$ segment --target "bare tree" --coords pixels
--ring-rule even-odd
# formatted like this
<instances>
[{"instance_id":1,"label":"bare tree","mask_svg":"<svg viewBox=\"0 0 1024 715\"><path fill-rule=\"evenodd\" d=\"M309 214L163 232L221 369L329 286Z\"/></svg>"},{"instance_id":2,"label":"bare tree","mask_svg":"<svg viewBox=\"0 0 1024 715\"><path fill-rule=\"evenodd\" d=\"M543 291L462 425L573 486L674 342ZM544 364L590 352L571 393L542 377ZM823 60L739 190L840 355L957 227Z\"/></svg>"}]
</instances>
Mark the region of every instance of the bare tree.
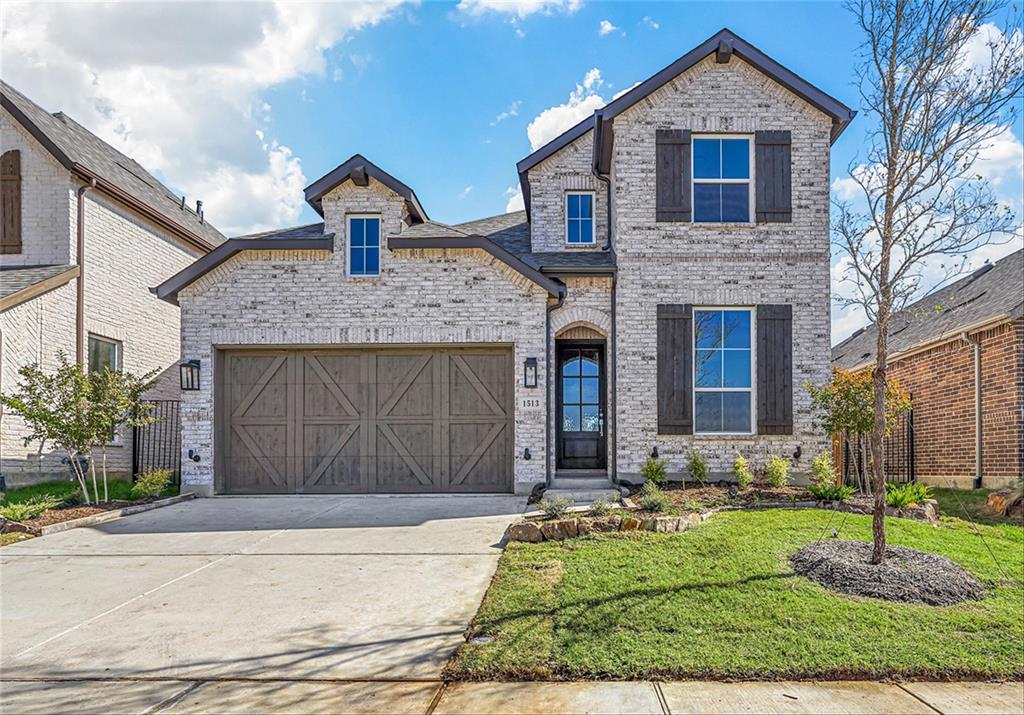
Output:
<instances>
[{"instance_id":1,"label":"bare tree","mask_svg":"<svg viewBox=\"0 0 1024 715\"><path fill-rule=\"evenodd\" d=\"M1012 122L1022 93L1022 51L1016 5L1007 15L1007 35L995 30L996 16L1007 10L1004 2L979 0L847 0L864 36L855 77L869 128L863 160L850 166L850 177L856 190L857 203L836 201L832 229L834 243L848 259L844 279L854 286L853 296L840 302L862 306L877 330L873 384L874 427L869 437L874 491L872 563L882 563L885 553L883 440L886 426L885 393L890 320L920 289L926 272L940 267L945 280L964 270L971 252L990 242L1011 240L1016 220L1008 206L1000 206L986 180L977 172L976 159Z\"/></svg>"}]
</instances>

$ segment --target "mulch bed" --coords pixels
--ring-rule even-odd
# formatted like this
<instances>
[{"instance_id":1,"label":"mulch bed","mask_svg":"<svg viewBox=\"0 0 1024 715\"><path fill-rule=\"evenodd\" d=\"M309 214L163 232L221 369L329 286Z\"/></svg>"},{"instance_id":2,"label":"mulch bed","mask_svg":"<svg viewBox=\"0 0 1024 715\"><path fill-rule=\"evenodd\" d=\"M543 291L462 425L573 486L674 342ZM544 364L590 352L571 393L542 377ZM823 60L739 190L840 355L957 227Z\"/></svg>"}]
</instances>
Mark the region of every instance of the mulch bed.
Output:
<instances>
[{"instance_id":1,"label":"mulch bed","mask_svg":"<svg viewBox=\"0 0 1024 715\"><path fill-rule=\"evenodd\" d=\"M149 503L164 497L147 497L139 500L114 500L103 502L97 502L90 505L82 505L54 508L46 511L36 517L22 522L27 526L37 529L41 527L72 520L130 506Z\"/></svg>"},{"instance_id":2,"label":"mulch bed","mask_svg":"<svg viewBox=\"0 0 1024 715\"><path fill-rule=\"evenodd\" d=\"M825 540L805 547L792 556L790 560L796 573L805 576L827 588L846 594L871 597L892 601L940 606L954 605L966 600L980 600L985 597L985 590L975 577L948 558L904 547L891 546L886 549L886 559L882 565L871 565L872 543L836 540Z\"/></svg>"},{"instance_id":3,"label":"mulch bed","mask_svg":"<svg viewBox=\"0 0 1024 715\"><path fill-rule=\"evenodd\" d=\"M679 483L669 483L661 489L670 499L674 507L683 510L701 510L725 506L753 506L762 502L812 501L816 499L805 488L791 486L776 488L766 485L755 485L742 489L735 486L725 487L714 485L688 485L684 487Z\"/></svg>"}]
</instances>

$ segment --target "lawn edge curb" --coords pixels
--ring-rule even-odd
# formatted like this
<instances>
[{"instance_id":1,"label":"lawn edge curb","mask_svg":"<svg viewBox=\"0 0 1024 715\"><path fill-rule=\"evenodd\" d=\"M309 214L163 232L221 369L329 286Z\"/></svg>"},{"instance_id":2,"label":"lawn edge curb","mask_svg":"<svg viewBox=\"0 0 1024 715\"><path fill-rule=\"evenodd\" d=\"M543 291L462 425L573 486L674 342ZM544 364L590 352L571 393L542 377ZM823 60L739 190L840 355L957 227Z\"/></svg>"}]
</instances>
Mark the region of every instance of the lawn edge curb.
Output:
<instances>
[{"instance_id":1,"label":"lawn edge curb","mask_svg":"<svg viewBox=\"0 0 1024 715\"><path fill-rule=\"evenodd\" d=\"M50 525L39 527L39 535L43 536L76 528L100 524L122 517L188 501L197 498L193 492L186 493L149 503L129 506Z\"/></svg>"}]
</instances>

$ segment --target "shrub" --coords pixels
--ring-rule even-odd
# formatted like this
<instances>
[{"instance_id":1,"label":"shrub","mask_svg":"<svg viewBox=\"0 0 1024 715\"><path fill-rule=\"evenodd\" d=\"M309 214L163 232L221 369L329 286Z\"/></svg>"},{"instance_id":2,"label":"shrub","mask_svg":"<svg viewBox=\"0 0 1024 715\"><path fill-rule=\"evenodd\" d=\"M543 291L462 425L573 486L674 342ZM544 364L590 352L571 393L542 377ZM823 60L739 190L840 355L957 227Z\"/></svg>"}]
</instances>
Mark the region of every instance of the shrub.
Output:
<instances>
[{"instance_id":1,"label":"shrub","mask_svg":"<svg viewBox=\"0 0 1024 715\"><path fill-rule=\"evenodd\" d=\"M606 498L598 498L593 501L590 508L591 515L596 516L604 516L609 514L614 508L614 503L612 499Z\"/></svg>"},{"instance_id":2,"label":"shrub","mask_svg":"<svg viewBox=\"0 0 1024 715\"><path fill-rule=\"evenodd\" d=\"M566 516L574 505L574 501L566 497L556 497L552 499L543 498L539 503L539 508L545 515L548 519L558 519Z\"/></svg>"},{"instance_id":3,"label":"shrub","mask_svg":"<svg viewBox=\"0 0 1024 715\"><path fill-rule=\"evenodd\" d=\"M652 456L648 456L641 468L641 474L647 482L651 482L657 485L663 485L667 480L667 461L656 459Z\"/></svg>"},{"instance_id":4,"label":"shrub","mask_svg":"<svg viewBox=\"0 0 1024 715\"><path fill-rule=\"evenodd\" d=\"M838 481L829 451L823 450L813 458L811 465L811 481L813 485L820 487L824 487L836 485Z\"/></svg>"},{"instance_id":5,"label":"shrub","mask_svg":"<svg viewBox=\"0 0 1024 715\"><path fill-rule=\"evenodd\" d=\"M663 492L652 482L646 482L641 489L640 493L639 502L641 508L646 511L653 512L660 512L667 511L670 507L671 503L667 495Z\"/></svg>"},{"instance_id":6,"label":"shrub","mask_svg":"<svg viewBox=\"0 0 1024 715\"><path fill-rule=\"evenodd\" d=\"M733 465L733 474L740 488L744 488L749 487L753 481L753 475L751 471L747 460L742 455L738 454L737 455Z\"/></svg>"},{"instance_id":7,"label":"shrub","mask_svg":"<svg viewBox=\"0 0 1024 715\"><path fill-rule=\"evenodd\" d=\"M35 517L50 509L60 506L63 502L62 498L51 495L41 495L23 502L10 504L0 507L0 515L9 520L21 522Z\"/></svg>"},{"instance_id":8,"label":"shrub","mask_svg":"<svg viewBox=\"0 0 1024 715\"><path fill-rule=\"evenodd\" d=\"M885 487L886 497L886 503L890 506L897 509L903 509L913 505L919 505L931 497L931 491L928 485L910 482L905 484L887 483Z\"/></svg>"},{"instance_id":9,"label":"shrub","mask_svg":"<svg viewBox=\"0 0 1024 715\"><path fill-rule=\"evenodd\" d=\"M808 491L817 499L821 501L844 501L850 497L854 491L854 487L834 484L825 484L823 485L813 484L808 487Z\"/></svg>"},{"instance_id":10,"label":"shrub","mask_svg":"<svg viewBox=\"0 0 1024 715\"><path fill-rule=\"evenodd\" d=\"M789 481L789 475L790 461L777 455L769 455L768 461L765 470L766 477L769 485L776 488L780 488L786 486Z\"/></svg>"},{"instance_id":11,"label":"shrub","mask_svg":"<svg viewBox=\"0 0 1024 715\"><path fill-rule=\"evenodd\" d=\"M132 487L130 494L131 499L135 500L153 496L158 496L167 488L171 481L172 473L170 469L153 469L139 475Z\"/></svg>"},{"instance_id":12,"label":"shrub","mask_svg":"<svg viewBox=\"0 0 1024 715\"><path fill-rule=\"evenodd\" d=\"M707 482L709 472L706 460L698 449L691 450L687 466L687 471L691 477L702 484Z\"/></svg>"}]
</instances>

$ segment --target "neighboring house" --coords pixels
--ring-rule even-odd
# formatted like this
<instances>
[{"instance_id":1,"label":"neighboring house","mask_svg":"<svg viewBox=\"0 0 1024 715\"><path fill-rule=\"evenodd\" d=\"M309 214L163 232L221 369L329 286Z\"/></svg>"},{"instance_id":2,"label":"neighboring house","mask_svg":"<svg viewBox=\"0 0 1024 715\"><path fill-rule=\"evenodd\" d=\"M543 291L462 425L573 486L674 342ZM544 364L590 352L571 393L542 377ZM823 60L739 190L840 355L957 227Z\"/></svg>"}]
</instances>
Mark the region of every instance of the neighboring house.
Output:
<instances>
[{"instance_id":1,"label":"neighboring house","mask_svg":"<svg viewBox=\"0 0 1024 715\"><path fill-rule=\"evenodd\" d=\"M898 380L912 394L914 471L918 480L940 486L973 487L998 487L1021 477L1024 472L1024 249L983 267L894 314L890 330L888 377ZM856 371L874 365L876 331L873 325L858 331L832 349L833 367Z\"/></svg>"},{"instance_id":2,"label":"neighboring house","mask_svg":"<svg viewBox=\"0 0 1024 715\"><path fill-rule=\"evenodd\" d=\"M8 393L16 387L20 367L37 362L47 372L57 367L59 351L93 370L108 366L138 373L173 368L153 397L177 397L180 329L178 309L153 297L148 289L191 263L225 240L221 234L143 168L62 113L47 112L6 83L0 82L0 163L3 175L0 208L0 389ZM18 415L0 415L0 471L11 486L69 474L53 444L23 444L27 429ZM131 470L131 434L123 434L107 458L112 472L123 476Z\"/></svg>"},{"instance_id":3,"label":"neighboring house","mask_svg":"<svg viewBox=\"0 0 1024 715\"><path fill-rule=\"evenodd\" d=\"M530 492L536 485L609 486L609 480L639 480L640 466L655 447L677 476L694 446L704 451L717 478L727 476L738 451L761 463L769 452L796 458L797 472L828 442L814 423L803 381L823 382L829 374L829 147L853 117L851 110L790 72L726 29L517 164L527 210L451 226L432 221L411 188L358 154L306 188L306 197L324 223L230 240L157 288L157 295L182 307L182 359L199 361L199 389L182 393L184 483L204 493L315 492Z\"/></svg>"}]
</instances>

